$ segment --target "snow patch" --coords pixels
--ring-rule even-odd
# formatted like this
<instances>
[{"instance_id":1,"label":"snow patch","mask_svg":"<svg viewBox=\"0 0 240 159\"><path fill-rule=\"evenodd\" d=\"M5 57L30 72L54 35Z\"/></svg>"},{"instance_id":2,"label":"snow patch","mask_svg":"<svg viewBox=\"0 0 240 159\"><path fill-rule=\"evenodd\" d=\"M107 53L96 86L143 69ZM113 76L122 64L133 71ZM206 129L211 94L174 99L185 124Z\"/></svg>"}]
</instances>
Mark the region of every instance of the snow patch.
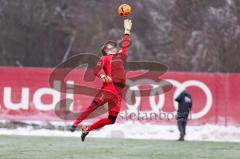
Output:
<instances>
[{"instance_id":1,"label":"snow patch","mask_svg":"<svg viewBox=\"0 0 240 159\"><path fill-rule=\"evenodd\" d=\"M175 140L179 137L179 133L177 127L173 125L172 126L144 124L136 122L127 122L123 124L117 124L109 126L106 126L103 128L90 133L88 137L99 138L118 138L139 139L158 139L171 140ZM228 126L228 127L212 125L206 125L202 126L187 126L187 133L186 140L197 141L219 141L236 142L240 142L240 127ZM81 133L78 131L74 133L67 131L56 130L40 129L35 130L31 127L24 128L11 129L1 128L0 131L0 135L13 135L36 136L50 136L71 137L80 137Z\"/></svg>"}]
</instances>

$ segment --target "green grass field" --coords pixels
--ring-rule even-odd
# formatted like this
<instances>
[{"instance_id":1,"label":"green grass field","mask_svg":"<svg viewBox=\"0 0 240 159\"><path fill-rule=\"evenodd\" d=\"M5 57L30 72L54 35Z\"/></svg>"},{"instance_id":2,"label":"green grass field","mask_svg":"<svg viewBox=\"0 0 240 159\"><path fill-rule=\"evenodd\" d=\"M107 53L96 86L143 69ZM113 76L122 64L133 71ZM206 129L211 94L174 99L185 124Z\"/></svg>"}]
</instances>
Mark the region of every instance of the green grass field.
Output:
<instances>
[{"instance_id":1,"label":"green grass field","mask_svg":"<svg viewBox=\"0 0 240 159\"><path fill-rule=\"evenodd\" d=\"M86 142L82 143L80 139L78 138L50 137L34 137L12 136L0 136L0 159L240 159L240 143L207 142L189 142L191 141L184 142L153 140L138 140L116 139L98 139L88 138Z\"/></svg>"}]
</instances>

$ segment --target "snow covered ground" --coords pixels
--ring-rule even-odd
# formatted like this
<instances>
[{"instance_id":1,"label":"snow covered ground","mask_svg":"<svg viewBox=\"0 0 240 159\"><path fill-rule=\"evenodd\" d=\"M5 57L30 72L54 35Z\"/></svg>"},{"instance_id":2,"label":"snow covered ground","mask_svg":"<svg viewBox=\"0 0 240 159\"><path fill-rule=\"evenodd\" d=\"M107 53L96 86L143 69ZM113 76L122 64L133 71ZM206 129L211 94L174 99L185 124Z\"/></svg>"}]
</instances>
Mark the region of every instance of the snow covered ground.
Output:
<instances>
[{"instance_id":1,"label":"snow covered ground","mask_svg":"<svg viewBox=\"0 0 240 159\"><path fill-rule=\"evenodd\" d=\"M178 132L177 127L173 125L171 126L156 125L144 124L136 122L127 122L123 124L117 124L105 127L100 130L98 130L89 134L89 137L110 138L121 138L142 139L159 139L176 140L179 136ZM187 133L186 140L203 141L223 141L236 142L240 142L240 127L227 126L229 127L210 125L203 126L187 126ZM29 126L29 127L13 129L0 128L0 135L14 135L37 136L54 136L75 137L80 137L80 133L79 131L72 133L68 131L55 130L41 129L34 129Z\"/></svg>"}]
</instances>

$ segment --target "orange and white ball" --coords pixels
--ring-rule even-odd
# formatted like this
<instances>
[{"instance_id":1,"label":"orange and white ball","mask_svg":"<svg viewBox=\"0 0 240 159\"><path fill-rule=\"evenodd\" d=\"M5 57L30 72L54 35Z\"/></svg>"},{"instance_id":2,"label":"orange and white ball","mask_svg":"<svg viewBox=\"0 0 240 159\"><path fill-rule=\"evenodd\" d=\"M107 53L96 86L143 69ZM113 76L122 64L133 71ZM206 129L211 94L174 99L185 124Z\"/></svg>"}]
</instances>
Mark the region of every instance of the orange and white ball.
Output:
<instances>
[{"instance_id":1,"label":"orange and white ball","mask_svg":"<svg viewBox=\"0 0 240 159\"><path fill-rule=\"evenodd\" d=\"M131 15L132 9L130 5L126 4L123 4L119 6L118 10L118 14L124 17L127 17Z\"/></svg>"}]
</instances>

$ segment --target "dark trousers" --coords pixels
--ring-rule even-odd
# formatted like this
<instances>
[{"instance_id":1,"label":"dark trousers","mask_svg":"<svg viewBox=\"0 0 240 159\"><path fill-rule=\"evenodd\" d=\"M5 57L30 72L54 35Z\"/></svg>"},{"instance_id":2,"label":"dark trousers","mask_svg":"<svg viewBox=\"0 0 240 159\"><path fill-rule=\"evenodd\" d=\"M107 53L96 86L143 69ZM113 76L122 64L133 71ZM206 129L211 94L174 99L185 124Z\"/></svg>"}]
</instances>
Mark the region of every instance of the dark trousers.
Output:
<instances>
[{"instance_id":1,"label":"dark trousers","mask_svg":"<svg viewBox=\"0 0 240 159\"><path fill-rule=\"evenodd\" d=\"M177 124L180 134L180 138L184 138L184 137L186 133L186 131L187 119L179 119L177 120Z\"/></svg>"}]
</instances>

